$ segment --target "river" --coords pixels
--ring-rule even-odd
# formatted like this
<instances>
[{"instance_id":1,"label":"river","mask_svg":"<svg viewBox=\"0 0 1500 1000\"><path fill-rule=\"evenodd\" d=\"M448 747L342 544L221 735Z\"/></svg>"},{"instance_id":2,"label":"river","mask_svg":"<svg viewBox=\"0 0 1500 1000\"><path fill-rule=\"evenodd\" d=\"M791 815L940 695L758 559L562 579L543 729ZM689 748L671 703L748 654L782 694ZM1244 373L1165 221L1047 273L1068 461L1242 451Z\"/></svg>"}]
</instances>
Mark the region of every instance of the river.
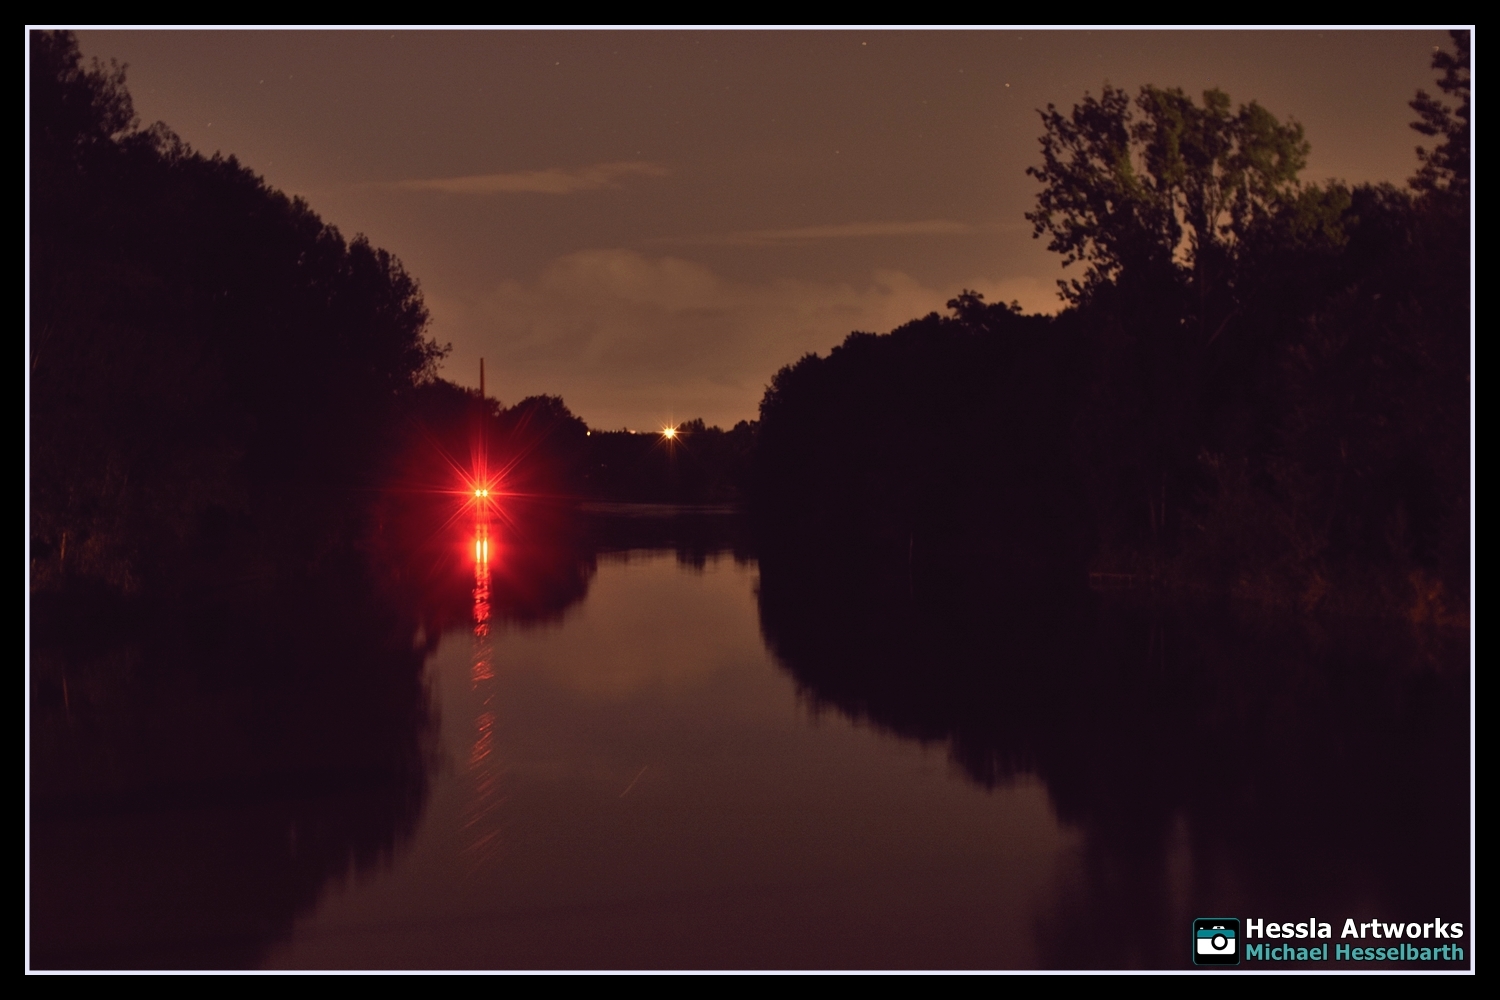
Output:
<instances>
[{"instance_id":1,"label":"river","mask_svg":"<svg viewBox=\"0 0 1500 1000\"><path fill-rule=\"evenodd\" d=\"M651 529L661 511L576 545L548 601L517 581L517 567L534 567L498 523L465 538L464 614L428 615L394 652L365 653L290 709L248 708L234 680L182 682L138 664L191 646L59 652L33 671L37 689L58 671L73 677L63 708L33 698L32 961L39 967L256 967L268 969L904 969L1189 968L1193 918L1232 915L1269 920L1410 920L1469 920L1467 637L1262 619L1097 596L1055 617L964 611L908 594L899 608L784 562L763 565L720 516L687 532ZM350 624L293 631L302 663L351 652ZM137 665L126 696L96 678L122 657ZM411 663L411 683L364 679L373 656L396 678Z\"/></svg>"}]
</instances>

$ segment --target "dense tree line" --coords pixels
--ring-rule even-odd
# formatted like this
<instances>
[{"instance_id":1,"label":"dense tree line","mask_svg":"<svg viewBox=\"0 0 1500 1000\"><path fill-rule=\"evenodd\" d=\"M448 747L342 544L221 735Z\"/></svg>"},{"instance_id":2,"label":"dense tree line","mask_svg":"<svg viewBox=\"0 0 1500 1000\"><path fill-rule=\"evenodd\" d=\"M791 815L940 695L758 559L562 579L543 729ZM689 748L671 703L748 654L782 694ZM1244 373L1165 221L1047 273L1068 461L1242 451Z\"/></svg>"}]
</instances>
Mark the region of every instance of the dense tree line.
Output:
<instances>
[{"instance_id":1,"label":"dense tree line","mask_svg":"<svg viewBox=\"0 0 1500 1000\"><path fill-rule=\"evenodd\" d=\"M1057 317L1025 317L966 292L949 303L951 316L931 315L882 337L856 332L826 357L809 356L779 372L763 401L754 495L769 544L842 541L872 556L896 585L940 579L976 562L1019 590L1092 572L1285 605L1451 620L1466 613L1468 585L1469 215L1468 36L1433 61L1450 104L1421 92L1413 102L1419 132L1438 140L1407 187L1299 182L1309 147L1300 127L1210 90L1199 102L1180 91L1146 86L1134 97L1110 87L1065 113L1051 106L1043 113L1042 164L1029 171L1043 186L1030 221L1080 276L1060 284L1067 307Z\"/></svg>"},{"instance_id":2,"label":"dense tree line","mask_svg":"<svg viewBox=\"0 0 1500 1000\"><path fill-rule=\"evenodd\" d=\"M594 430L589 433L588 465L584 487L590 496L614 501L699 504L732 503L741 500L755 442L755 425L743 420L727 431L698 419L675 426L670 437L661 432L606 431Z\"/></svg>"},{"instance_id":3,"label":"dense tree line","mask_svg":"<svg viewBox=\"0 0 1500 1000\"><path fill-rule=\"evenodd\" d=\"M71 34L33 31L30 35L30 389L33 588L46 593L89 583L117 593L184 593L304 571L347 546L362 528L363 497L379 480L391 431L415 386L430 379L441 350L425 335L427 316L415 282L394 258L360 238L348 241L301 202L275 191L232 158L196 154L161 125L139 128L120 68L84 64Z\"/></svg>"},{"instance_id":4,"label":"dense tree line","mask_svg":"<svg viewBox=\"0 0 1500 1000\"><path fill-rule=\"evenodd\" d=\"M569 503L588 500L688 504L731 504L741 499L755 440L755 425L744 420L728 431L696 419L673 426L671 432L591 429L557 396L529 396L510 406L439 378L417 387L400 448L404 461L392 485L398 491L455 489L466 483L491 485L508 497Z\"/></svg>"},{"instance_id":5,"label":"dense tree line","mask_svg":"<svg viewBox=\"0 0 1500 1000\"><path fill-rule=\"evenodd\" d=\"M764 558L831 550L905 591L925 580L986 574L1018 594L1066 587L1081 578L1089 545L1069 443L1071 416L1081 389L1074 360L1079 346L1077 328L1002 306L987 306L974 294L953 301L954 316L930 315L884 336L856 332L826 358L810 355L778 372L762 403L752 498L758 521L767 526Z\"/></svg>"}]
</instances>

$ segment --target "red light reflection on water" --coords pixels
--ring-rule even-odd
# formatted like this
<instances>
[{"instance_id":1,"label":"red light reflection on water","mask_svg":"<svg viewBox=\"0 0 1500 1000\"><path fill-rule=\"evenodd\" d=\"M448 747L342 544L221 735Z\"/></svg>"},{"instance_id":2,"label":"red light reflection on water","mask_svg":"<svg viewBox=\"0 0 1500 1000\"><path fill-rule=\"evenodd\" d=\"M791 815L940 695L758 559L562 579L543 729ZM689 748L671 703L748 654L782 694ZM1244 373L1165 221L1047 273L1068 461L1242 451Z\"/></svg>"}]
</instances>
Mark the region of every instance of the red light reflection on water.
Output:
<instances>
[{"instance_id":1,"label":"red light reflection on water","mask_svg":"<svg viewBox=\"0 0 1500 1000\"><path fill-rule=\"evenodd\" d=\"M475 559L475 585L473 591L473 627L475 639L475 651L472 674L475 683L490 679L493 675L490 665L489 627L491 612L491 532L488 522L479 522L475 529L473 544Z\"/></svg>"},{"instance_id":2,"label":"red light reflection on water","mask_svg":"<svg viewBox=\"0 0 1500 1000\"><path fill-rule=\"evenodd\" d=\"M472 538L475 579L473 591L473 646L471 682L479 703L468 763L472 783L472 797L465 810L464 830L468 841L465 850L474 869L486 865L500 846L497 810L501 801L498 788L500 776L499 763L493 756L496 720L495 705L495 677L491 636L491 563L499 554L498 540L490 522L482 516L476 518ZM487 504L490 498L476 494L476 499Z\"/></svg>"}]
</instances>

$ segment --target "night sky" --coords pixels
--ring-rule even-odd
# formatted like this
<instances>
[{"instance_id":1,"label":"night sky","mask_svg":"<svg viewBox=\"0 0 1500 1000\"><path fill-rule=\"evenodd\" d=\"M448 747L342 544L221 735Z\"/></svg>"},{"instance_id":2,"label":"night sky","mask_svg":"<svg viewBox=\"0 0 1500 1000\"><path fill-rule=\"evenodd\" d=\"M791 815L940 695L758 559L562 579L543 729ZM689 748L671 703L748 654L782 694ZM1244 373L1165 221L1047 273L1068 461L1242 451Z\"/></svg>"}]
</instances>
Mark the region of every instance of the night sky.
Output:
<instances>
[{"instance_id":1,"label":"night sky","mask_svg":"<svg viewBox=\"0 0 1500 1000\"><path fill-rule=\"evenodd\" d=\"M436 339L453 345L442 375L473 386L483 355L490 394L509 404L533 393L559 395L592 426L642 428L699 416L724 426L750 418L776 369L809 351L825 352L855 329L881 332L943 306L963 286L1040 311L1058 308L1053 284L1064 272L1023 218L1038 189L1024 169L1038 162L1039 107L1068 107L1107 82L1132 92L1147 83L1199 93L1209 86L1303 124L1313 148L1305 179L1404 183L1416 168L1409 102L1418 88L1436 91L1430 58L1445 32L990 31L600 31L328 32L78 31L83 55L128 64L127 83L143 123L162 120L198 151L234 154L273 186L305 198L326 221L393 251L422 284Z\"/></svg>"}]
</instances>

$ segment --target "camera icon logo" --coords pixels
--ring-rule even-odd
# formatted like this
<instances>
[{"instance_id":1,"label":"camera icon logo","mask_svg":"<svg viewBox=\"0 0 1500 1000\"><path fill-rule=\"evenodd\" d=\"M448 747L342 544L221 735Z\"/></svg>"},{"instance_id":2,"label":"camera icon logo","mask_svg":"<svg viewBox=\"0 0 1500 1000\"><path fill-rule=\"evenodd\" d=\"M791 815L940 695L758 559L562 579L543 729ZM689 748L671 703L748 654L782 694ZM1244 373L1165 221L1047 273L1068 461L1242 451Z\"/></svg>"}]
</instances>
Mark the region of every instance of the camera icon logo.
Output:
<instances>
[{"instance_id":1,"label":"camera icon logo","mask_svg":"<svg viewBox=\"0 0 1500 1000\"><path fill-rule=\"evenodd\" d=\"M1193 921L1193 962L1197 965L1225 966L1240 964L1239 932L1240 924L1239 918L1198 918Z\"/></svg>"}]
</instances>

